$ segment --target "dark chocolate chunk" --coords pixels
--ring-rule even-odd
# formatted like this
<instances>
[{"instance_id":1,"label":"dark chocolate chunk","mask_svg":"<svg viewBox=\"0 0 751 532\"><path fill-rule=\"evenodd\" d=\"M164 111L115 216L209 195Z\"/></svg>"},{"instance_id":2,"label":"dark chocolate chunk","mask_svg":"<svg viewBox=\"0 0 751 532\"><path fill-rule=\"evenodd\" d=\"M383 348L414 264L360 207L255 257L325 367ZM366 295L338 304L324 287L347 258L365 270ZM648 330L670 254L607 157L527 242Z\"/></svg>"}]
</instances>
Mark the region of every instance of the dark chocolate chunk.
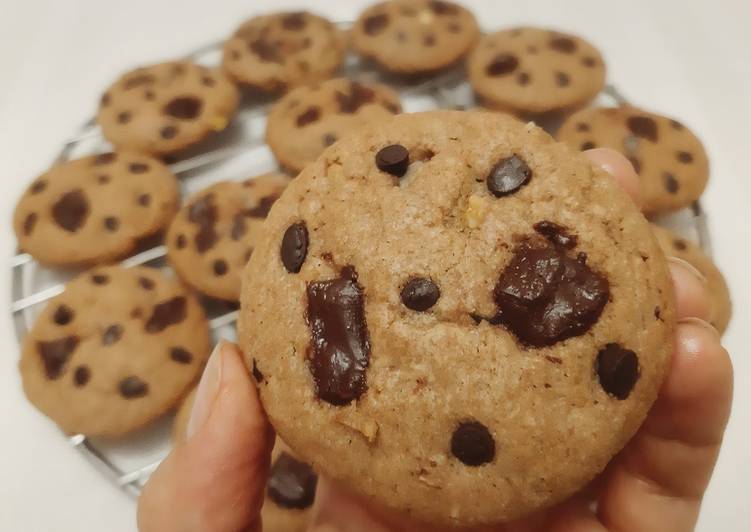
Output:
<instances>
[{"instance_id":1,"label":"dark chocolate chunk","mask_svg":"<svg viewBox=\"0 0 751 532\"><path fill-rule=\"evenodd\" d=\"M406 147L399 144L392 144L381 149L376 153L375 160L376 166L381 170L397 177L402 177L407 171L409 164L409 152Z\"/></svg>"},{"instance_id":2,"label":"dark chocolate chunk","mask_svg":"<svg viewBox=\"0 0 751 532\"><path fill-rule=\"evenodd\" d=\"M281 507L301 510L310 507L314 501L317 482L317 476L309 465L295 459L283 451L271 467L267 484L267 492L270 499Z\"/></svg>"},{"instance_id":3,"label":"dark chocolate chunk","mask_svg":"<svg viewBox=\"0 0 751 532\"><path fill-rule=\"evenodd\" d=\"M493 437L486 426L476 421L466 421L460 423L453 433L451 440L451 453L465 465L476 467L491 462L495 456L495 442Z\"/></svg>"},{"instance_id":4,"label":"dark chocolate chunk","mask_svg":"<svg viewBox=\"0 0 751 532\"><path fill-rule=\"evenodd\" d=\"M213 247L218 239L218 235L215 228L218 216L218 209L214 202L214 194L208 193L197 200L189 207L188 214L188 218L189 222L199 225L199 229L194 238L195 245L198 252L202 254Z\"/></svg>"},{"instance_id":5,"label":"dark chocolate chunk","mask_svg":"<svg viewBox=\"0 0 751 532\"><path fill-rule=\"evenodd\" d=\"M71 308L64 304L60 304L53 315L53 320L55 324L62 326L69 324L73 320L74 316L74 312Z\"/></svg>"},{"instance_id":6,"label":"dark chocolate chunk","mask_svg":"<svg viewBox=\"0 0 751 532\"><path fill-rule=\"evenodd\" d=\"M577 48L577 44L573 39L563 36L556 36L551 40L549 44L550 48L556 51L568 54L571 54L575 52Z\"/></svg>"},{"instance_id":7,"label":"dark chocolate chunk","mask_svg":"<svg viewBox=\"0 0 751 532\"><path fill-rule=\"evenodd\" d=\"M149 206L151 202L151 198L150 194L146 193L143 193L138 196L137 201L139 205L145 207Z\"/></svg>"},{"instance_id":8,"label":"dark chocolate chunk","mask_svg":"<svg viewBox=\"0 0 751 532\"><path fill-rule=\"evenodd\" d=\"M264 376L263 374L258 367L256 359L252 359L252 374L256 382L260 383L264 380Z\"/></svg>"},{"instance_id":9,"label":"dark chocolate chunk","mask_svg":"<svg viewBox=\"0 0 751 532\"><path fill-rule=\"evenodd\" d=\"M170 350L170 357L172 360L181 364L188 364L192 362L193 358L192 354L189 351L182 347L172 347Z\"/></svg>"},{"instance_id":10,"label":"dark chocolate chunk","mask_svg":"<svg viewBox=\"0 0 751 532\"><path fill-rule=\"evenodd\" d=\"M74 384L78 387L82 387L86 385L90 379L91 375L90 369L86 365L81 365L76 368L74 372Z\"/></svg>"},{"instance_id":11,"label":"dark chocolate chunk","mask_svg":"<svg viewBox=\"0 0 751 532\"><path fill-rule=\"evenodd\" d=\"M347 94L337 90L335 95L341 113L350 114L357 112L363 105L375 102L375 93L372 89L352 80Z\"/></svg>"},{"instance_id":12,"label":"dark chocolate chunk","mask_svg":"<svg viewBox=\"0 0 751 532\"><path fill-rule=\"evenodd\" d=\"M139 174L147 172L149 169L149 165L145 163L139 162L134 162L129 165L129 171L133 173Z\"/></svg>"},{"instance_id":13,"label":"dark chocolate chunk","mask_svg":"<svg viewBox=\"0 0 751 532\"><path fill-rule=\"evenodd\" d=\"M296 120L297 127L303 127L307 125L315 122L319 120L320 116L320 109L315 106L311 106L298 116Z\"/></svg>"},{"instance_id":14,"label":"dark chocolate chunk","mask_svg":"<svg viewBox=\"0 0 751 532\"><path fill-rule=\"evenodd\" d=\"M311 344L308 355L318 397L331 404L339 406L348 404L357 399L366 391L366 371L369 363L370 351L370 341L364 311L364 299L362 288L358 285L355 270L351 267L346 267L339 278L323 281L309 283L307 287L307 318L311 334Z\"/></svg>"},{"instance_id":15,"label":"dark chocolate chunk","mask_svg":"<svg viewBox=\"0 0 751 532\"><path fill-rule=\"evenodd\" d=\"M124 331L122 326L118 324L113 324L106 328L102 336L102 344L106 346L111 345L119 341Z\"/></svg>"},{"instance_id":16,"label":"dark chocolate chunk","mask_svg":"<svg viewBox=\"0 0 751 532\"><path fill-rule=\"evenodd\" d=\"M146 332L154 334L159 333L166 329L167 327L181 323L187 317L187 301L185 297L181 296L176 296L154 306L152 313L146 322L145 327Z\"/></svg>"},{"instance_id":17,"label":"dark chocolate chunk","mask_svg":"<svg viewBox=\"0 0 751 532\"><path fill-rule=\"evenodd\" d=\"M292 31L298 31L302 30L305 26L307 21L306 20L304 12L297 12L293 13L290 13L283 16L281 22L284 29Z\"/></svg>"},{"instance_id":18,"label":"dark chocolate chunk","mask_svg":"<svg viewBox=\"0 0 751 532\"><path fill-rule=\"evenodd\" d=\"M412 310L419 311L425 311L431 308L438 300L440 296L440 290L438 286L429 279L421 277L416 277L409 280L402 289L400 294L401 300L406 307Z\"/></svg>"},{"instance_id":19,"label":"dark chocolate chunk","mask_svg":"<svg viewBox=\"0 0 751 532\"><path fill-rule=\"evenodd\" d=\"M248 43L248 47L250 51L261 59L261 61L282 64L283 62L283 58L277 45L269 40L265 37L261 37Z\"/></svg>"},{"instance_id":20,"label":"dark chocolate chunk","mask_svg":"<svg viewBox=\"0 0 751 532\"><path fill-rule=\"evenodd\" d=\"M632 390L639 376L639 369L638 358L635 352L624 348L616 343L609 343L598 352L595 368L599 381L604 391L620 400L626 399Z\"/></svg>"},{"instance_id":21,"label":"dark chocolate chunk","mask_svg":"<svg viewBox=\"0 0 751 532\"><path fill-rule=\"evenodd\" d=\"M389 23L389 18L388 14L383 13L374 15L368 17L363 20L363 28L366 34L373 36L376 35L385 29L385 28Z\"/></svg>"},{"instance_id":22,"label":"dark chocolate chunk","mask_svg":"<svg viewBox=\"0 0 751 532\"><path fill-rule=\"evenodd\" d=\"M504 196L515 192L529 181L532 176L532 171L523 159L514 154L512 157L500 160L491 170L486 180L489 191L497 197Z\"/></svg>"},{"instance_id":23,"label":"dark chocolate chunk","mask_svg":"<svg viewBox=\"0 0 751 532\"><path fill-rule=\"evenodd\" d=\"M505 53L500 53L494 57L494 58L486 67L486 73L488 76L495 77L506 75L516 70L519 64L517 57L511 54Z\"/></svg>"},{"instance_id":24,"label":"dark chocolate chunk","mask_svg":"<svg viewBox=\"0 0 751 532\"><path fill-rule=\"evenodd\" d=\"M182 120L194 120L201 114L203 103L201 99L194 97L184 97L178 97L173 99L164 106L163 113L169 116Z\"/></svg>"},{"instance_id":25,"label":"dark chocolate chunk","mask_svg":"<svg viewBox=\"0 0 751 532\"><path fill-rule=\"evenodd\" d=\"M112 232L117 231L120 225L119 219L115 217L107 217L103 220L104 226L108 231Z\"/></svg>"},{"instance_id":26,"label":"dark chocolate chunk","mask_svg":"<svg viewBox=\"0 0 751 532\"><path fill-rule=\"evenodd\" d=\"M658 132L657 123L652 118L644 116L632 116L627 119L627 126L633 135L637 137L646 139L652 142L657 142L658 138Z\"/></svg>"},{"instance_id":27,"label":"dark chocolate chunk","mask_svg":"<svg viewBox=\"0 0 751 532\"><path fill-rule=\"evenodd\" d=\"M52 206L52 216L56 223L63 229L70 232L75 232L84 224L89 214L89 203L84 192L80 189L75 189L65 194L57 201Z\"/></svg>"},{"instance_id":28,"label":"dark chocolate chunk","mask_svg":"<svg viewBox=\"0 0 751 532\"><path fill-rule=\"evenodd\" d=\"M534 229L555 245L560 246L566 249L573 249L577 244L577 237L569 233L565 227L550 221L544 220L533 225Z\"/></svg>"},{"instance_id":29,"label":"dark chocolate chunk","mask_svg":"<svg viewBox=\"0 0 751 532\"><path fill-rule=\"evenodd\" d=\"M271 194L264 197L259 200L258 205L246 211L245 214L248 216L256 218L266 218L271 208L276 201L280 196L277 194Z\"/></svg>"},{"instance_id":30,"label":"dark chocolate chunk","mask_svg":"<svg viewBox=\"0 0 751 532\"><path fill-rule=\"evenodd\" d=\"M69 358L78 345L79 341L79 337L72 335L57 340L37 342L37 349L44 365L46 375L49 379L54 380L60 377Z\"/></svg>"},{"instance_id":31,"label":"dark chocolate chunk","mask_svg":"<svg viewBox=\"0 0 751 532\"><path fill-rule=\"evenodd\" d=\"M691 153L684 151L680 151L676 152L676 157L678 161L684 164L689 164L693 161L693 157Z\"/></svg>"},{"instance_id":32,"label":"dark chocolate chunk","mask_svg":"<svg viewBox=\"0 0 751 532\"><path fill-rule=\"evenodd\" d=\"M673 174L666 172L664 176L665 187L668 192L672 194L676 194L679 191L680 185L678 181Z\"/></svg>"},{"instance_id":33,"label":"dark chocolate chunk","mask_svg":"<svg viewBox=\"0 0 751 532\"><path fill-rule=\"evenodd\" d=\"M194 238L194 241L197 251L202 254L212 248L218 240L218 236L213 225L201 225Z\"/></svg>"},{"instance_id":34,"label":"dark chocolate chunk","mask_svg":"<svg viewBox=\"0 0 751 532\"><path fill-rule=\"evenodd\" d=\"M282 241L280 255L283 263L288 272L295 273L299 272L306 258L308 249L309 239L307 228L305 223L301 221L293 224L285 231Z\"/></svg>"},{"instance_id":35,"label":"dark chocolate chunk","mask_svg":"<svg viewBox=\"0 0 751 532\"><path fill-rule=\"evenodd\" d=\"M213 271L216 276L221 276L225 275L228 271L228 265L226 261L222 259L216 259L213 263Z\"/></svg>"},{"instance_id":36,"label":"dark chocolate chunk","mask_svg":"<svg viewBox=\"0 0 751 532\"><path fill-rule=\"evenodd\" d=\"M142 397L148 394L149 385L136 376L128 376L120 381L119 385L119 389L121 396L127 399L133 399Z\"/></svg>"},{"instance_id":37,"label":"dark chocolate chunk","mask_svg":"<svg viewBox=\"0 0 751 532\"><path fill-rule=\"evenodd\" d=\"M30 235L33 231L35 226L38 219L38 214L34 212L30 212L25 218L23 224L23 231L25 235Z\"/></svg>"},{"instance_id":38,"label":"dark chocolate chunk","mask_svg":"<svg viewBox=\"0 0 751 532\"><path fill-rule=\"evenodd\" d=\"M187 243L187 239L184 234L180 234L176 237L175 244L178 249L182 249L186 247Z\"/></svg>"}]
</instances>

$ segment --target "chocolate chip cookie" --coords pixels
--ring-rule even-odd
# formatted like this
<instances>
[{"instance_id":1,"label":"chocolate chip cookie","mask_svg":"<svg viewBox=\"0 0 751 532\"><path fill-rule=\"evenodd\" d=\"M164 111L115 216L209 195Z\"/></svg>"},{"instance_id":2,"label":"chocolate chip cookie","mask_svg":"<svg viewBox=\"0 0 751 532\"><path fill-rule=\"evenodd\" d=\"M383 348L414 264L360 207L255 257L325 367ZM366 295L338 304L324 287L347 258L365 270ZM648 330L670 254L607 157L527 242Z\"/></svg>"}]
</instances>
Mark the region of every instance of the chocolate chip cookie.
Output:
<instances>
[{"instance_id":1,"label":"chocolate chip cookie","mask_svg":"<svg viewBox=\"0 0 751 532\"><path fill-rule=\"evenodd\" d=\"M240 293L241 273L262 233L263 222L273 204L289 182L289 178L281 174L266 174L241 182L229 181L219 182L200 192L190 199L171 224L167 236L168 259L181 278L201 292L215 298L233 301L239 300Z\"/></svg>"},{"instance_id":2,"label":"chocolate chip cookie","mask_svg":"<svg viewBox=\"0 0 751 532\"><path fill-rule=\"evenodd\" d=\"M595 98L605 83L605 66L599 50L580 37L544 29L529 27L520 27L485 35L480 41L468 58L468 76L473 88L484 104L490 107L524 116L563 111L578 108Z\"/></svg>"},{"instance_id":3,"label":"chocolate chip cookie","mask_svg":"<svg viewBox=\"0 0 751 532\"><path fill-rule=\"evenodd\" d=\"M732 314L732 305L729 290L722 272L697 244L660 226L653 225L652 228L660 246L666 255L680 258L691 264L704 275L707 280L708 288L711 298L711 305L709 321L721 334L725 332Z\"/></svg>"},{"instance_id":4,"label":"chocolate chip cookie","mask_svg":"<svg viewBox=\"0 0 751 532\"><path fill-rule=\"evenodd\" d=\"M223 46L222 67L232 78L241 83L267 92L284 92L289 89L303 84L318 82L332 77L344 61L346 50L346 40L343 32L327 19L308 12L287 12L254 17L243 23Z\"/></svg>"},{"instance_id":5,"label":"chocolate chip cookie","mask_svg":"<svg viewBox=\"0 0 751 532\"><path fill-rule=\"evenodd\" d=\"M305 532L310 522L311 510L315 497L317 476L309 465L296 459L293 453L278 437L271 456L271 467L267 485L266 494L261 514L264 532ZM195 390L188 395L178 411L173 429L173 441L179 444L185 441L189 419L195 397Z\"/></svg>"},{"instance_id":6,"label":"chocolate chip cookie","mask_svg":"<svg viewBox=\"0 0 751 532\"><path fill-rule=\"evenodd\" d=\"M296 174L307 164L316 159L324 149L343 136L374 120L379 120L402 111L397 92L384 85L373 83L365 85L353 80L339 78L316 85L297 88L289 93L271 108L267 122L266 141L281 165Z\"/></svg>"},{"instance_id":7,"label":"chocolate chip cookie","mask_svg":"<svg viewBox=\"0 0 751 532\"><path fill-rule=\"evenodd\" d=\"M151 422L174 406L199 376L208 355L209 343L208 327L202 306L181 285L152 268L110 266L85 272L66 285L64 293L52 299L38 317L23 341L20 369L25 393L32 403L66 432L113 438L127 434Z\"/></svg>"},{"instance_id":8,"label":"chocolate chip cookie","mask_svg":"<svg viewBox=\"0 0 751 532\"><path fill-rule=\"evenodd\" d=\"M142 239L162 230L175 214L179 202L177 180L164 164L153 158L131 152L118 152L80 158L54 166L34 180L20 199L14 212L14 229L21 249L29 253L40 262L52 265L75 265L104 263L121 257L131 252Z\"/></svg>"},{"instance_id":9,"label":"chocolate chip cookie","mask_svg":"<svg viewBox=\"0 0 751 532\"><path fill-rule=\"evenodd\" d=\"M583 150L598 147L613 148L629 158L640 177L643 208L647 213L658 213L678 210L690 205L700 197L708 181L709 167L707 156L702 143L691 130L676 120L629 106L612 108L596 108L586 109L572 115L561 127L557 134L558 138L576 148Z\"/></svg>"},{"instance_id":10,"label":"chocolate chip cookie","mask_svg":"<svg viewBox=\"0 0 751 532\"><path fill-rule=\"evenodd\" d=\"M456 3L433 0L390 0L370 6L359 16L351 31L352 44L356 51L365 57L374 61L383 69L398 74L425 74L451 66L465 56L477 39L479 31L476 21L471 12Z\"/></svg>"},{"instance_id":11,"label":"chocolate chip cookie","mask_svg":"<svg viewBox=\"0 0 751 532\"><path fill-rule=\"evenodd\" d=\"M97 120L105 137L115 146L153 154L166 154L186 148L202 140L210 134L224 129L234 115L239 99L239 93L230 80L221 72L186 61L169 62L138 68L124 74L108 88L101 98L97 115Z\"/></svg>"},{"instance_id":12,"label":"chocolate chip cookie","mask_svg":"<svg viewBox=\"0 0 751 532\"><path fill-rule=\"evenodd\" d=\"M425 521L456 525L494 523L515 518L566 498L596 476L637 430L656 396L669 362L674 324L674 306L664 258L643 215L605 173L537 127L495 113L440 111L400 115L364 128L334 144L292 182L267 219L264 232L245 271L239 329L241 345L258 379L263 404L279 435L313 468L378 502Z\"/></svg>"}]
</instances>

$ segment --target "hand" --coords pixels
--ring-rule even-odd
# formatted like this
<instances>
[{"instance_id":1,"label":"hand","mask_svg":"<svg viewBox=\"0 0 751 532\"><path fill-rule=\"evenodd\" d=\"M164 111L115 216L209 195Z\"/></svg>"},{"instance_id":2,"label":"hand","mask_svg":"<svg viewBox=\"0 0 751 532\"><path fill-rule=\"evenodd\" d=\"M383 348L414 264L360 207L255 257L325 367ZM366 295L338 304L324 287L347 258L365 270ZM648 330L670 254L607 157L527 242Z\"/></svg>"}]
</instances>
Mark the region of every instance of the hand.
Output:
<instances>
[{"instance_id":1,"label":"hand","mask_svg":"<svg viewBox=\"0 0 751 532\"><path fill-rule=\"evenodd\" d=\"M671 257L669 264L675 290L678 320L672 364L658 398L640 430L597 480L581 492L559 506L518 521L485 530L501 532L528 532L535 531L572 532L638 531L680 532L694 530L701 502L715 464L729 414L732 395L732 367L727 352L721 347L719 334L708 324L709 300L705 281L699 272L683 261ZM139 500L138 521L140 532L256 532L261 530L260 514L274 436L238 348L224 341L217 346L201 379L188 429L188 442L174 449L153 475ZM345 493L327 479L320 479L311 530L318 532L369 532L437 530L371 506L350 493ZM596 149L585 153L593 162L608 171L638 203L638 179L628 161L612 150ZM589 509L596 503L596 512Z\"/></svg>"}]
</instances>

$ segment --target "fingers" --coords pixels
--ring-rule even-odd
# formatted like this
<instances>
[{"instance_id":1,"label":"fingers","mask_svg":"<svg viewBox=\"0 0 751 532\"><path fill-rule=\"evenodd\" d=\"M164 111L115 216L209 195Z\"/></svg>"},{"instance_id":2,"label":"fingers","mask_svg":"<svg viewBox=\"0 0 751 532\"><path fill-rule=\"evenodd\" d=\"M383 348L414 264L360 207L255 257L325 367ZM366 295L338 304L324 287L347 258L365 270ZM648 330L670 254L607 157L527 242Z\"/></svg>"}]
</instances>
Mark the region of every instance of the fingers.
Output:
<instances>
[{"instance_id":1,"label":"fingers","mask_svg":"<svg viewBox=\"0 0 751 532\"><path fill-rule=\"evenodd\" d=\"M188 441L173 450L151 477L139 500L138 511L138 524L140 532L221 532L260 531L260 513L274 436L237 347L226 342L220 342L213 352L198 388L194 406L188 426Z\"/></svg>"},{"instance_id":2,"label":"fingers","mask_svg":"<svg viewBox=\"0 0 751 532\"><path fill-rule=\"evenodd\" d=\"M598 148L596 149L588 150L583 153L591 162L600 167L610 174L628 194L637 206L642 207L639 184L639 178L630 161L620 153L614 150L606 148Z\"/></svg>"},{"instance_id":3,"label":"fingers","mask_svg":"<svg viewBox=\"0 0 751 532\"><path fill-rule=\"evenodd\" d=\"M400 528L388 526L369 509L368 505L355 496L338 487L326 478L320 478L317 487L315 504L310 532L393 532Z\"/></svg>"},{"instance_id":4,"label":"fingers","mask_svg":"<svg viewBox=\"0 0 751 532\"><path fill-rule=\"evenodd\" d=\"M697 269L687 262L677 257L668 257L668 264L673 284L676 307L676 315L678 319L689 317L696 317L708 321L711 309L710 294L706 279Z\"/></svg>"}]
</instances>

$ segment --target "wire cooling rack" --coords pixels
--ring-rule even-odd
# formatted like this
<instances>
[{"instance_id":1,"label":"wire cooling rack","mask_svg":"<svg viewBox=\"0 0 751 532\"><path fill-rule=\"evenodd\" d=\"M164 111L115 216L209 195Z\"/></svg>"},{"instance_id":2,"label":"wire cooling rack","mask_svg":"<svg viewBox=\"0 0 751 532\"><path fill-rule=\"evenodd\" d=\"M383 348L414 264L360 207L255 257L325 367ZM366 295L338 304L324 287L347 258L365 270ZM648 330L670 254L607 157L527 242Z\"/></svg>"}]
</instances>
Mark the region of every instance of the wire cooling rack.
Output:
<instances>
[{"instance_id":1,"label":"wire cooling rack","mask_svg":"<svg viewBox=\"0 0 751 532\"><path fill-rule=\"evenodd\" d=\"M228 128L170 164L170 168L180 179L182 197L187 196L219 180L235 179L240 181L278 168L270 151L263 141L266 115L270 101L243 101L238 114ZM169 451L172 419L163 419L148 428L117 442L105 441L78 434L68 438L69 443L80 452L115 485L137 497L149 477ZM405 113L440 108L465 109L475 107L474 96L460 67L426 80L409 83L380 73L370 65L350 55L343 69L343 75L365 82L377 81L389 84L400 92ZM27 253L19 253L10 261L12 301L10 307L19 343L27 332L46 301L62 292L64 283L79 272L50 269L39 264ZM111 150L92 117L63 145L54 162L58 163L81 156ZM691 208L657 220L700 244L707 251L711 251L705 216L699 204L695 203ZM213 339L224 338L234 340L237 309L225 303L204 299ZM145 246L121 262L124 267L146 265L171 271L165 260L166 248L159 242ZM221 42L200 47L186 58L208 66L219 65L221 57ZM606 86L596 103L602 105L627 104L624 97L612 86ZM557 123L540 124L548 130L556 129Z\"/></svg>"}]
</instances>

